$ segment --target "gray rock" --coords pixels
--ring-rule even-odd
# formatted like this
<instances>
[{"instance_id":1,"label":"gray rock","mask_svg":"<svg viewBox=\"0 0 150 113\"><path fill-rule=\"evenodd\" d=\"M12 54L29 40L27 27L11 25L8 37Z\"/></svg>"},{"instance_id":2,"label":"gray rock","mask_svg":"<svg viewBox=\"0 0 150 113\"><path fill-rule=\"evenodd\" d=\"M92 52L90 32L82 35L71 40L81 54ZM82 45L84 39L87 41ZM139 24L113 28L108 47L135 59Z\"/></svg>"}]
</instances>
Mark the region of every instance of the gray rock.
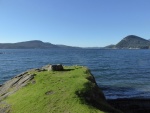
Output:
<instances>
[{"instance_id":1,"label":"gray rock","mask_svg":"<svg viewBox=\"0 0 150 113\"><path fill-rule=\"evenodd\" d=\"M53 71L63 71L64 69L62 65L60 64L56 65L47 65L43 67L42 66L42 70Z\"/></svg>"},{"instance_id":2,"label":"gray rock","mask_svg":"<svg viewBox=\"0 0 150 113\"><path fill-rule=\"evenodd\" d=\"M5 102L3 101L1 102L0 103L0 113L11 113L9 111L11 106Z\"/></svg>"},{"instance_id":3,"label":"gray rock","mask_svg":"<svg viewBox=\"0 0 150 113\"><path fill-rule=\"evenodd\" d=\"M50 64L47 65L42 67L41 70L45 70L48 71L51 66Z\"/></svg>"},{"instance_id":4,"label":"gray rock","mask_svg":"<svg viewBox=\"0 0 150 113\"><path fill-rule=\"evenodd\" d=\"M4 98L15 92L29 83L29 81L30 81L34 78L35 74L30 74L27 72L23 72L25 73L22 73L18 75L10 80L4 83L0 88L0 101Z\"/></svg>"},{"instance_id":5,"label":"gray rock","mask_svg":"<svg viewBox=\"0 0 150 113\"><path fill-rule=\"evenodd\" d=\"M55 71L63 71L64 70L62 65L60 64L56 65L53 65L49 66L48 71L52 71L50 70Z\"/></svg>"}]
</instances>

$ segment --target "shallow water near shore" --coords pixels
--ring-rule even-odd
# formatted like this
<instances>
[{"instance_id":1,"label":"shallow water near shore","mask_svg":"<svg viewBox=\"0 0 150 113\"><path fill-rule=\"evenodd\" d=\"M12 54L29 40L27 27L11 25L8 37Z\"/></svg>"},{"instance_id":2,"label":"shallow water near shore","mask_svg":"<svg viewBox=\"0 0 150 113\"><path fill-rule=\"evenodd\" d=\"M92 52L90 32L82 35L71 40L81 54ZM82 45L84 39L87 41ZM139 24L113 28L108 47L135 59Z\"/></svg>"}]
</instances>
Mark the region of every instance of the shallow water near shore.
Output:
<instances>
[{"instance_id":1,"label":"shallow water near shore","mask_svg":"<svg viewBox=\"0 0 150 113\"><path fill-rule=\"evenodd\" d=\"M91 49L37 49L17 49L13 50L9 49L5 50L6 49L1 49L0 52L0 84L1 84L20 73L29 69L42 67L43 65L52 64L74 65L78 65L87 66L91 71L95 78L97 83L103 91L107 99L126 98L150 98L150 50L113 50Z\"/></svg>"}]
</instances>

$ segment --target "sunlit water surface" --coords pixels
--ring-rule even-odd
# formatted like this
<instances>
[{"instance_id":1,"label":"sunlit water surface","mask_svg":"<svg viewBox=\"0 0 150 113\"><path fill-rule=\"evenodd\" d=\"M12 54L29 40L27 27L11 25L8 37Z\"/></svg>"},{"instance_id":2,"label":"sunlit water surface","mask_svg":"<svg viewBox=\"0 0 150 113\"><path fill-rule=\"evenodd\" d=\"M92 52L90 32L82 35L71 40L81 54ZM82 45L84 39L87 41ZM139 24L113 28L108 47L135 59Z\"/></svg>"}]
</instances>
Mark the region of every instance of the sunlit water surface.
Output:
<instances>
[{"instance_id":1,"label":"sunlit water surface","mask_svg":"<svg viewBox=\"0 0 150 113\"><path fill-rule=\"evenodd\" d=\"M90 69L95 78L97 83L103 91L107 99L126 98L150 98L150 50L112 50L90 49L48 49L50 50L44 49L31 49L21 50L23 49L9 50L1 49L0 52L0 82L1 84L18 74L29 69L34 68L38 68L44 65L51 64L75 65L79 65L86 66Z\"/></svg>"}]
</instances>

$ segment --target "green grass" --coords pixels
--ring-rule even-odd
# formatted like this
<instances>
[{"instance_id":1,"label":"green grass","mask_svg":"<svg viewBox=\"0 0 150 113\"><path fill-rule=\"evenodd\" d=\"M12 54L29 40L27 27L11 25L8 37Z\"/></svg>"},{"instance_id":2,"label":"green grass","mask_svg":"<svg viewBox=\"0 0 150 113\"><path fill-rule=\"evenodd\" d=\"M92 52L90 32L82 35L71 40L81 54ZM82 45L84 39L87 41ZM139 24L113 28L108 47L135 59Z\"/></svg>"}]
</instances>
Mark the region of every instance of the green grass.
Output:
<instances>
[{"instance_id":1,"label":"green grass","mask_svg":"<svg viewBox=\"0 0 150 113\"><path fill-rule=\"evenodd\" d=\"M5 99L6 102L11 105L10 109L10 113L103 113L103 111L102 111L97 108L93 106L88 102L86 100L84 96L84 92L87 92L91 90L96 85L87 79L87 78L91 76L90 74L85 67L73 66L69 67L65 67L66 71L49 71L37 72L33 72L31 73L36 73L36 75L34 79L36 83L30 83L12 95ZM107 110L107 106L109 108L105 102L104 106ZM102 102L104 101L100 102L103 106Z\"/></svg>"}]
</instances>

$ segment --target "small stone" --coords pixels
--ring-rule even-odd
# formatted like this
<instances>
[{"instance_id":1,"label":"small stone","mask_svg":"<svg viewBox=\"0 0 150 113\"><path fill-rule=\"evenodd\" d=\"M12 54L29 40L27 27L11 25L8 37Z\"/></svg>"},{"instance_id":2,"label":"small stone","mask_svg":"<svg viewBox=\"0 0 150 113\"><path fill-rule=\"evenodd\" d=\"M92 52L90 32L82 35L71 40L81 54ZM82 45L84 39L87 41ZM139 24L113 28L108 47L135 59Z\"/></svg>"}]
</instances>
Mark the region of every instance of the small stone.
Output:
<instances>
[{"instance_id":1,"label":"small stone","mask_svg":"<svg viewBox=\"0 0 150 113\"><path fill-rule=\"evenodd\" d=\"M52 90L50 91L48 91L44 94L49 95L50 95L54 93Z\"/></svg>"},{"instance_id":2,"label":"small stone","mask_svg":"<svg viewBox=\"0 0 150 113\"><path fill-rule=\"evenodd\" d=\"M35 84L37 82L34 80L30 82L33 84Z\"/></svg>"},{"instance_id":3,"label":"small stone","mask_svg":"<svg viewBox=\"0 0 150 113\"><path fill-rule=\"evenodd\" d=\"M60 64L56 65L50 65L47 70L50 71L63 71L64 70L62 65Z\"/></svg>"}]
</instances>

